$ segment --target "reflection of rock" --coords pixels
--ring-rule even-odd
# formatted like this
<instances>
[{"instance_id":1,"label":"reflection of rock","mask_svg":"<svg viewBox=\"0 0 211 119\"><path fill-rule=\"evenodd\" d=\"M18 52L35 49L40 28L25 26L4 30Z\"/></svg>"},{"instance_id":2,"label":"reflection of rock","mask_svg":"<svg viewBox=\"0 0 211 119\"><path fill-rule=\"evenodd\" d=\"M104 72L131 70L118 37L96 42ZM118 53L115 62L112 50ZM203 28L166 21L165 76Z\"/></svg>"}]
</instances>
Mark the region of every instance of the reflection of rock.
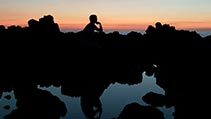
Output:
<instances>
[{"instance_id":1,"label":"reflection of rock","mask_svg":"<svg viewBox=\"0 0 211 119\"><path fill-rule=\"evenodd\" d=\"M153 107L149 106L144 106L140 105L137 103L133 103L126 105L120 114L118 118L115 119L164 119L164 114L159 110Z\"/></svg>"},{"instance_id":2,"label":"reflection of rock","mask_svg":"<svg viewBox=\"0 0 211 119\"><path fill-rule=\"evenodd\" d=\"M159 94L152 92L150 92L148 93L142 97L143 101L144 101L148 104L152 104L151 105L156 107L159 106L161 107L165 105L165 96L161 94Z\"/></svg>"},{"instance_id":3,"label":"reflection of rock","mask_svg":"<svg viewBox=\"0 0 211 119\"><path fill-rule=\"evenodd\" d=\"M10 101L11 97L10 95L6 95L5 97L8 101L9 99Z\"/></svg>"},{"instance_id":4,"label":"reflection of rock","mask_svg":"<svg viewBox=\"0 0 211 119\"><path fill-rule=\"evenodd\" d=\"M81 97L81 106L82 110L87 118L90 119L100 119L102 112L103 109L102 108L101 100L100 99L100 95L98 96L99 95L94 96L96 95L88 95L90 94L84 96L83 94Z\"/></svg>"},{"instance_id":5,"label":"reflection of rock","mask_svg":"<svg viewBox=\"0 0 211 119\"><path fill-rule=\"evenodd\" d=\"M11 108L9 107L11 106L7 105L3 107L5 108L3 109L9 110Z\"/></svg>"},{"instance_id":6,"label":"reflection of rock","mask_svg":"<svg viewBox=\"0 0 211 119\"><path fill-rule=\"evenodd\" d=\"M58 97L52 95L50 92L37 89L32 92L28 92L28 94L24 94L19 93L20 97L18 95L17 102L17 109L13 110L10 115L5 116L5 119L21 119L25 118L28 119L32 118L41 119L58 119L62 116L64 117L67 111L64 103L60 101Z\"/></svg>"}]
</instances>

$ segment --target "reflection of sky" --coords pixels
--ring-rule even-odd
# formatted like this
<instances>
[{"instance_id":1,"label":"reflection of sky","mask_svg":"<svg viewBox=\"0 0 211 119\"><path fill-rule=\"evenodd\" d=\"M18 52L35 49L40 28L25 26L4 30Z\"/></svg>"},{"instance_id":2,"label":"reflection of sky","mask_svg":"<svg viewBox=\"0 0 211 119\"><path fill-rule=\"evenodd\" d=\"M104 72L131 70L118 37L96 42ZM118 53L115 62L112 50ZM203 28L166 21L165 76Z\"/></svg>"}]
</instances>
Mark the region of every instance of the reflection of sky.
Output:
<instances>
[{"instance_id":1,"label":"reflection of sky","mask_svg":"<svg viewBox=\"0 0 211 119\"><path fill-rule=\"evenodd\" d=\"M142 101L141 97L147 93L151 91L162 94L164 94L164 90L156 85L155 78L151 77L148 77L144 75L142 83L133 85L125 85L117 83L113 84L112 84L106 89L101 97L102 105L103 109L102 118L100 119L110 119L114 117L117 117L124 107L124 106L133 102L136 102L142 105L146 105L147 104ZM80 104L80 98L76 97L69 97L61 94L61 87L57 88L56 88L52 86L48 88L43 88L43 87L40 89L48 90L54 95L58 96L66 105L68 112L64 118L63 117L60 119L86 119L81 109ZM163 107L160 107L161 111L166 112L166 119L172 119L174 118L170 115L174 110L173 108L167 109ZM7 110L7 112L3 109L0 108L0 112L6 114L10 113ZM6 101L1 100L4 102ZM2 118L1 116L0 119Z\"/></svg>"},{"instance_id":2,"label":"reflection of sky","mask_svg":"<svg viewBox=\"0 0 211 119\"><path fill-rule=\"evenodd\" d=\"M145 105L147 104L142 101L141 97L147 93L148 92L152 91L157 93L164 94L164 90L158 86L156 85L155 78L151 77L148 77L144 75L142 83L133 85L126 85L117 83L113 84L112 84L106 89L101 97L103 111L101 119L110 119L114 117L117 117L124 107L126 105L133 102L137 102L140 104ZM59 88L55 88L51 87L50 90L60 97L61 100L65 102L69 113L63 118L61 119L86 119L81 110L80 103L80 98L74 97L75 98L62 95ZM171 117L171 113L175 110L172 108L168 109L164 108L158 108L162 111L167 113L166 117L168 117L165 119L173 119L173 117Z\"/></svg>"},{"instance_id":3,"label":"reflection of sky","mask_svg":"<svg viewBox=\"0 0 211 119\"><path fill-rule=\"evenodd\" d=\"M5 92L2 94L2 98L0 98L0 119L3 119L4 116L8 114L14 109L16 108L16 101L14 96L14 92L12 91L10 92ZM9 100L5 99L4 97L8 95L12 96L11 97L11 99ZM8 105L10 106L10 109L8 110L4 109L4 105L5 106Z\"/></svg>"},{"instance_id":4,"label":"reflection of sky","mask_svg":"<svg viewBox=\"0 0 211 119\"><path fill-rule=\"evenodd\" d=\"M124 107L126 105L133 102L136 102L142 105L146 105L147 104L143 102L141 98L143 96L148 92L152 91L157 93L164 94L164 90L163 90L154 83L156 83L154 78L144 76L143 81L142 83L133 85L126 85L118 84L118 83L110 85L110 86L106 91L105 89L103 96L102 94L101 99L103 106L103 110L102 119L107 119L113 117L117 117Z\"/></svg>"}]
</instances>

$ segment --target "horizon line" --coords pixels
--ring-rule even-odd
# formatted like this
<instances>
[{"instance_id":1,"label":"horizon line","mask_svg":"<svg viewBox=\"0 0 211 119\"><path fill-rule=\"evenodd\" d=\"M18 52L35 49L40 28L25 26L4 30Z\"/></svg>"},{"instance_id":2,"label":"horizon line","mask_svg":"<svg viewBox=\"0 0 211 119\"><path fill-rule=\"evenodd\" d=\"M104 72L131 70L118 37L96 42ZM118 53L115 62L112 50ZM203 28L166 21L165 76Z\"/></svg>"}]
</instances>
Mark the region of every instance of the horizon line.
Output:
<instances>
[{"instance_id":1,"label":"horizon line","mask_svg":"<svg viewBox=\"0 0 211 119\"><path fill-rule=\"evenodd\" d=\"M155 25L154 25L156 22L153 24L125 24L121 23L123 24L103 24L103 29L107 31L112 30L112 31L125 30L138 31L142 30L141 31L145 30L151 25L155 27ZM69 23L71 24L63 24L57 23L59 26L60 30L66 31L67 30L79 31L84 29L82 28L84 28L86 24L79 23L73 24ZM211 32L211 27L181 27L183 26L169 24L170 26L174 26L176 30L210 30ZM5 24L0 24L1 25L5 26L7 29L9 26L13 26L16 25L14 26L28 27L28 24L13 24L7 25L9 24L3 25ZM168 23L164 23L160 22L163 24L167 24Z\"/></svg>"}]
</instances>

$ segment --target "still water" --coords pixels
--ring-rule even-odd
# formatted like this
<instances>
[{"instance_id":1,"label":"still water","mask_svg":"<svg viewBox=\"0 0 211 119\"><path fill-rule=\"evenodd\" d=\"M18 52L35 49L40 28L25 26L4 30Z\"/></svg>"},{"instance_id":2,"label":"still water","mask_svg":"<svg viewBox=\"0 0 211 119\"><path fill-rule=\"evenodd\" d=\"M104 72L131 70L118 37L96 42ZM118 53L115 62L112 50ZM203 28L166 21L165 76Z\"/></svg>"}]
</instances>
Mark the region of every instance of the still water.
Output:
<instances>
[{"instance_id":1,"label":"still water","mask_svg":"<svg viewBox=\"0 0 211 119\"><path fill-rule=\"evenodd\" d=\"M122 110L125 106L125 105L129 104L133 102L136 102L142 105L148 105L142 100L142 96L151 91L156 93L163 94L165 93L163 89L156 85L156 81L154 77L153 76L149 77L145 75L143 75L143 79L142 83L132 85L120 84L118 83L110 84L108 88L104 90L104 91L100 98L102 103L103 112L102 113L101 119L111 119L118 116ZM49 91L54 95L59 97L61 101L65 103L67 110L68 111L65 117L61 117L61 119L86 119L81 109L80 101L80 97L74 97L66 96L61 94L61 87L55 87L51 86L47 88L38 86L38 88ZM13 110L16 108L16 99L15 99L13 91L9 92L4 92L2 96L3 97L7 95L11 95L11 99L9 100L2 98L0 100L0 119L3 119L4 116L8 114ZM169 108L163 107L159 107L159 109L163 112L166 119L173 119L172 113L174 112L174 107ZM11 107L8 110L4 108L8 103Z\"/></svg>"},{"instance_id":2,"label":"still water","mask_svg":"<svg viewBox=\"0 0 211 119\"><path fill-rule=\"evenodd\" d=\"M132 29L124 30L106 30L105 28L105 33L111 33L115 31L118 31L120 34L125 35L126 35L132 31L139 32L137 33L145 34L145 30L141 29L143 30L130 30ZM184 30L192 31L196 31L201 37L205 37L211 35L211 29L186 29ZM61 29L61 31L65 33L68 32L78 32L82 30L77 29L79 30L67 29Z\"/></svg>"}]
</instances>

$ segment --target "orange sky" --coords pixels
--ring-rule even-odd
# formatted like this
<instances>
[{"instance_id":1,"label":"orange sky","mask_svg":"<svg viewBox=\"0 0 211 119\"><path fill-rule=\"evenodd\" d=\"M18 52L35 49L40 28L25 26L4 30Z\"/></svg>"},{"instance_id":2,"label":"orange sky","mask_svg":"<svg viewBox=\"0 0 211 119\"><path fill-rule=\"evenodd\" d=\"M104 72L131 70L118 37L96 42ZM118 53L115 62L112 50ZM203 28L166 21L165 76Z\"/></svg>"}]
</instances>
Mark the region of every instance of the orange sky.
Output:
<instances>
[{"instance_id":1,"label":"orange sky","mask_svg":"<svg viewBox=\"0 0 211 119\"><path fill-rule=\"evenodd\" d=\"M88 0L84 1L76 0L38 0L34 1L30 0L0 0L0 24L7 26L12 25L16 25L27 26L27 21L32 18L37 20L43 16L50 14L54 16L54 21L60 25L60 29L83 29L85 25L89 22L88 18L91 13L96 13L100 22L103 24L104 29L110 29L119 30L124 29L133 30L146 29L148 25L154 25L158 21L164 24L169 24L174 26L179 29L190 29L188 28L195 29L203 28L210 29L211 27L211 0L108 0L104 1L94 0Z\"/></svg>"}]
</instances>

